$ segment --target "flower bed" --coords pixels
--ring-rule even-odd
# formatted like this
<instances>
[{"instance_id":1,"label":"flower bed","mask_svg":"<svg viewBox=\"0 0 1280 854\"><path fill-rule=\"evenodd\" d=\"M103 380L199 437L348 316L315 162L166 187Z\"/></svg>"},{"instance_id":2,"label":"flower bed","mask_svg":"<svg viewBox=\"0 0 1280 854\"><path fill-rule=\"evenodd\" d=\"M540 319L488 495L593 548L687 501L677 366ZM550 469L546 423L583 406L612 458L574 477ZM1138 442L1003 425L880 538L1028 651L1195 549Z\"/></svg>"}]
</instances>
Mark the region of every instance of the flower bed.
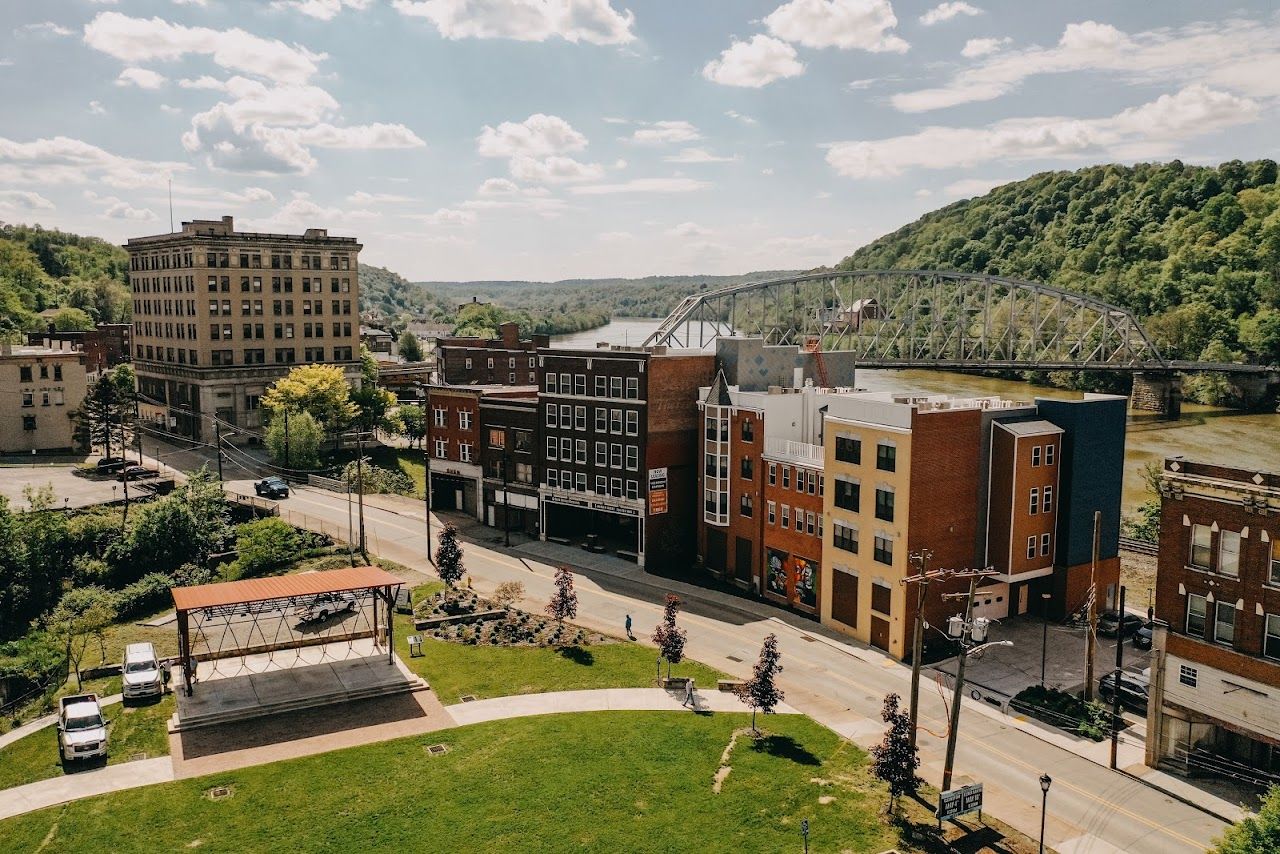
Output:
<instances>
[{"instance_id":1,"label":"flower bed","mask_svg":"<svg viewBox=\"0 0 1280 854\"><path fill-rule=\"evenodd\" d=\"M1034 685L1020 691L1009 704L1011 708L1057 727L1095 741L1100 741L1110 733L1111 714L1105 705L1096 701L1087 702L1075 695L1056 689Z\"/></svg>"},{"instance_id":2,"label":"flower bed","mask_svg":"<svg viewBox=\"0 0 1280 854\"><path fill-rule=\"evenodd\" d=\"M420 600L415 607L415 624L428 636L441 640L472 645L486 645L516 647L549 647L584 646L615 642L611 638L567 623L562 626L544 616L530 613L480 597L469 591L452 593L441 592Z\"/></svg>"}]
</instances>

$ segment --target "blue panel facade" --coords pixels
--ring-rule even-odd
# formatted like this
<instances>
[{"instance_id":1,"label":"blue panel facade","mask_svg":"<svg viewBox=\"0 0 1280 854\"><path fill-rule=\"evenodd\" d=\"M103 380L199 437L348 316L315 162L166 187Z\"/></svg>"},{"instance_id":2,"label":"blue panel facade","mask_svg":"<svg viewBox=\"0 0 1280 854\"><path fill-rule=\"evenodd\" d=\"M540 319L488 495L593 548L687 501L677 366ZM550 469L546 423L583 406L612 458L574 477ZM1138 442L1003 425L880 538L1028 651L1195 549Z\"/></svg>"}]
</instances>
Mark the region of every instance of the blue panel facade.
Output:
<instances>
[{"instance_id":1,"label":"blue panel facade","mask_svg":"<svg viewBox=\"0 0 1280 854\"><path fill-rule=\"evenodd\" d=\"M1064 430L1060 465L1059 514L1055 563L1061 566L1075 566L1089 563L1092 558L1093 516L1095 511L1102 511L1099 560L1117 557L1122 496L1127 398L1108 395L1088 395L1084 400L1057 400L1038 398L1036 402L1040 415Z\"/></svg>"}]
</instances>

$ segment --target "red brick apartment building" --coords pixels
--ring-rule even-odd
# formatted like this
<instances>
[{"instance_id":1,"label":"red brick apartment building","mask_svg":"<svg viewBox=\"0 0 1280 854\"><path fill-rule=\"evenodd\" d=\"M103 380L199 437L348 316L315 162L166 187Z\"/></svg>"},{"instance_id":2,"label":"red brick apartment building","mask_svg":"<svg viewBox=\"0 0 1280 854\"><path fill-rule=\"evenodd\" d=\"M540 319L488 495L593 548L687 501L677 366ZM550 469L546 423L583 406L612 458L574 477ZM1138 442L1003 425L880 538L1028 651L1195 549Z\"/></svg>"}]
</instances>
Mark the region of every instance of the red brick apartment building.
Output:
<instances>
[{"instance_id":1,"label":"red brick apartment building","mask_svg":"<svg viewBox=\"0 0 1280 854\"><path fill-rule=\"evenodd\" d=\"M1167 767L1191 775L1221 775L1265 785L1280 782L1280 475L1171 458L1164 461L1161 483L1162 507L1155 615L1168 628L1155 630L1148 712L1147 765Z\"/></svg>"},{"instance_id":2,"label":"red brick apartment building","mask_svg":"<svg viewBox=\"0 0 1280 854\"><path fill-rule=\"evenodd\" d=\"M480 409L482 397L527 396L535 393L531 386L474 385L454 386L429 386L427 394L427 447L430 460L432 509L463 511L480 521L484 519L481 458L481 432Z\"/></svg>"},{"instance_id":3,"label":"red brick apartment building","mask_svg":"<svg viewBox=\"0 0 1280 854\"><path fill-rule=\"evenodd\" d=\"M698 418L698 389L712 381L713 357L702 352L653 348L601 347L590 351L547 348L538 350L539 396L543 452L540 490L542 538L591 544L636 561L640 566L670 574L686 574L693 560L695 532L692 498L698 476L695 470Z\"/></svg>"},{"instance_id":4,"label":"red brick apartment building","mask_svg":"<svg viewBox=\"0 0 1280 854\"><path fill-rule=\"evenodd\" d=\"M436 344L439 377L445 385L497 385L520 386L537 384L536 350L550 346L550 337L546 335L535 335L525 339L520 339L518 323L508 321L500 326L498 338L492 339L469 337L441 337Z\"/></svg>"}]
</instances>

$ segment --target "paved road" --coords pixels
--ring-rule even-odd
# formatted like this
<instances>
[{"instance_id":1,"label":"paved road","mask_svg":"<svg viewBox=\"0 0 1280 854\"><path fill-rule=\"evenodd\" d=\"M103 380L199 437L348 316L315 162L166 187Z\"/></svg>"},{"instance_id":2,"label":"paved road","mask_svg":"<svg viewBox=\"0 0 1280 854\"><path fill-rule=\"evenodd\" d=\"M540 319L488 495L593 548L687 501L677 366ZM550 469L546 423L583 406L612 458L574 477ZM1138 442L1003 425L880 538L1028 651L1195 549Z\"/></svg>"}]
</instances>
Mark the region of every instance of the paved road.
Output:
<instances>
[{"instance_id":1,"label":"paved road","mask_svg":"<svg viewBox=\"0 0 1280 854\"><path fill-rule=\"evenodd\" d=\"M878 711L887 692L908 693L909 670L873 650L861 648L809 621L761 604L635 571L621 575L587 570L578 576L579 624L620 634L625 614L633 616L637 636L644 637L661 616L664 593L674 590L687 601L680 621L689 630L688 656L740 676L748 676L765 634L777 633L785 670L780 681L790 705L864 745L878 741L883 728ZM957 784L971 779L985 783L986 810L1035 838L1039 832L1041 796L1038 779L1046 771L1054 781L1049 797L1047 843L1062 852L1172 852L1205 850L1226 824L1125 774L1106 770L1073 750L1071 740L1058 734L1039 739L996 711L966 702L956 761ZM366 500L365 520L370 551L420 571L430 571L424 557L424 522L420 506L405 502L392 512L374 505L393 500ZM540 608L552 591L552 568L517 550L497 551L473 543L466 546L466 566L475 585L483 591L509 579L523 582L530 605ZM927 682L922 688L921 773L933 784L940 782L947 714L940 690ZM285 518L346 527L346 496L302 487L280 504ZM1121 767L1140 766L1141 754L1130 744L1121 758ZM230 489L250 491L251 481L227 483Z\"/></svg>"}]
</instances>

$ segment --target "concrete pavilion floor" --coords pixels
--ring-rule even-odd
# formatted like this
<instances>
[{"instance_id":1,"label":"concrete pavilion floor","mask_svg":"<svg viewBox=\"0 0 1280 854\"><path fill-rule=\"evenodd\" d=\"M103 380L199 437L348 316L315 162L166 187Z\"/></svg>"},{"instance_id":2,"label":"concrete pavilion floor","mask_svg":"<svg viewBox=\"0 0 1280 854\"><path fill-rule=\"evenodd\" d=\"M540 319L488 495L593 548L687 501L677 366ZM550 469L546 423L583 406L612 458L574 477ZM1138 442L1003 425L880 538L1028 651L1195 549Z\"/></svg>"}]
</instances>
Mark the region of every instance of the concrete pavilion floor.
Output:
<instances>
[{"instance_id":1,"label":"concrete pavilion floor","mask_svg":"<svg viewBox=\"0 0 1280 854\"><path fill-rule=\"evenodd\" d=\"M421 690L428 686L396 657L374 643L372 639L362 639L199 663L192 696L186 696L179 684L177 692L177 711L170 723L171 732L234 722L321 706Z\"/></svg>"}]
</instances>

